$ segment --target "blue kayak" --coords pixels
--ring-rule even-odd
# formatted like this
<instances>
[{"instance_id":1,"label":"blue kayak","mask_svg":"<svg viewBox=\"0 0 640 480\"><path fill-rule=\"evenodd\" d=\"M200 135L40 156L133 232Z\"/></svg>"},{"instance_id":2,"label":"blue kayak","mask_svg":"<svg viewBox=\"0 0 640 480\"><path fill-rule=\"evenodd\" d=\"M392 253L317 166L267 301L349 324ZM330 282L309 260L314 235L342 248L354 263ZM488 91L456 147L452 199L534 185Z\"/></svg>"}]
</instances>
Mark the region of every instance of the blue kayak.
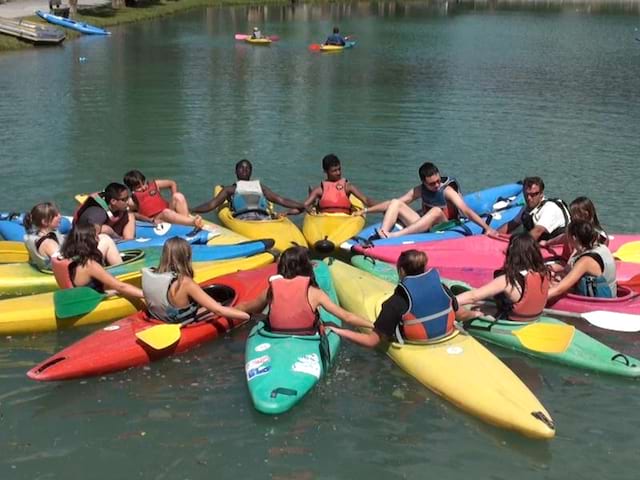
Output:
<instances>
[{"instance_id":1,"label":"blue kayak","mask_svg":"<svg viewBox=\"0 0 640 480\"><path fill-rule=\"evenodd\" d=\"M520 212L524 203L522 192L522 185L517 183L498 186L465 195L463 197L468 206L486 220L492 228L496 229L514 219ZM394 238L369 240L375 234L377 229L381 228L381 223L372 224L361 231L359 235L343 243L341 248L348 250L359 244L368 243L376 246L410 244L432 241L459 238L466 236L482 234L482 228L466 218L459 221L452 221L428 232L408 235ZM394 230L399 230L399 226L395 225Z\"/></svg>"},{"instance_id":2,"label":"blue kayak","mask_svg":"<svg viewBox=\"0 0 640 480\"><path fill-rule=\"evenodd\" d=\"M78 31L85 34L98 35L110 35L111 32L99 27L82 22L78 22L68 18L66 18L37 10L36 14L43 19L50 23Z\"/></svg>"}]
</instances>

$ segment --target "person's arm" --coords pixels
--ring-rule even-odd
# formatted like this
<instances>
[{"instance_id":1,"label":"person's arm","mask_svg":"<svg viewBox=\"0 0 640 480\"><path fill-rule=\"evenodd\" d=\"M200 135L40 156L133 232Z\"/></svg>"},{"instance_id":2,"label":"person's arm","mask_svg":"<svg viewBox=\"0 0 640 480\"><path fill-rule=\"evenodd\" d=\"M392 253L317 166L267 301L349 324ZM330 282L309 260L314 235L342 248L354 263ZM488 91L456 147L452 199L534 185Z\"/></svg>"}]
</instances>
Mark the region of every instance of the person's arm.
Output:
<instances>
[{"instance_id":1,"label":"person's arm","mask_svg":"<svg viewBox=\"0 0 640 480\"><path fill-rule=\"evenodd\" d=\"M240 303L235 307L238 309L248 313L260 313L264 310L268 303L267 295L268 289L265 289L259 296L252 300Z\"/></svg>"},{"instance_id":2,"label":"person's arm","mask_svg":"<svg viewBox=\"0 0 640 480\"><path fill-rule=\"evenodd\" d=\"M160 180L155 180L156 184L159 190L169 188L171 191L171 195L173 195L178 192L177 184L175 181L168 179L158 179Z\"/></svg>"},{"instance_id":3,"label":"person's arm","mask_svg":"<svg viewBox=\"0 0 640 480\"><path fill-rule=\"evenodd\" d=\"M43 241L39 249L39 253L44 256L51 257L54 253L58 251L60 247L57 242L49 238Z\"/></svg>"},{"instance_id":4,"label":"person's arm","mask_svg":"<svg viewBox=\"0 0 640 480\"><path fill-rule=\"evenodd\" d=\"M373 199L368 197L361 192L356 186L350 183L347 183L347 195L353 194L357 198L367 207L372 207L377 203Z\"/></svg>"},{"instance_id":5,"label":"person's arm","mask_svg":"<svg viewBox=\"0 0 640 480\"><path fill-rule=\"evenodd\" d=\"M322 306L325 310L347 323L356 327L372 328L372 323L360 316L350 312L337 305L328 297L326 293L319 289L314 288L313 292L314 300L318 306Z\"/></svg>"},{"instance_id":6,"label":"person's arm","mask_svg":"<svg viewBox=\"0 0 640 480\"><path fill-rule=\"evenodd\" d=\"M387 200L371 206L354 213L356 214L360 213L361 214L372 213L385 212L389 205L392 200ZM419 191L420 187L419 186L413 188L397 199L407 204L409 204L416 200L420 195Z\"/></svg>"},{"instance_id":7,"label":"person's arm","mask_svg":"<svg viewBox=\"0 0 640 480\"><path fill-rule=\"evenodd\" d=\"M90 276L95 280L99 282L104 286L105 290L114 290L124 296L135 298L145 298L141 289L127 283L122 282L113 276L108 272L98 263L92 260L87 263L87 269Z\"/></svg>"},{"instance_id":8,"label":"person's arm","mask_svg":"<svg viewBox=\"0 0 640 480\"><path fill-rule=\"evenodd\" d=\"M367 332L356 332L351 330L340 328L334 327L330 327L330 330L338 334L340 337L345 338L359 345L369 348L374 348L378 346L382 339L378 333L374 330Z\"/></svg>"},{"instance_id":9,"label":"person's arm","mask_svg":"<svg viewBox=\"0 0 640 480\"><path fill-rule=\"evenodd\" d=\"M221 205L227 200L231 197L235 190L233 186L227 186L222 189L215 197L210 200L199 205L192 209L191 208L191 212L199 214L203 213L207 213L217 208Z\"/></svg>"},{"instance_id":10,"label":"person's arm","mask_svg":"<svg viewBox=\"0 0 640 480\"><path fill-rule=\"evenodd\" d=\"M186 291L189 297L199 305L204 308L217 315L230 319L245 320L249 320L250 315L246 312L236 308L224 306L217 302L202 289L196 282L189 278L184 279Z\"/></svg>"},{"instance_id":11,"label":"person's arm","mask_svg":"<svg viewBox=\"0 0 640 480\"><path fill-rule=\"evenodd\" d=\"M590 257L582 257L577 261L573 267L561 281L549 289L548 297L550 298L562 295L563 294L568 291L577 284L582 276L586 274L595 274L591 272L599 272L600 268L596 260Z\"/></svg>"},{"instance_id":12,"label":"person's arm","mask_svg":"<svg viewBox=\"0 0 640 480\"><path fill-rule=\"evenodd\" d=\"M128 217L129 217L127 222L123 229L122 238L125 240L130 240L135 239L136 220L135 215L131 212L127 212Z\"/></svg>"},{"instance_id":13,"label":"person's arm","mask_svg":"<svg viewBox=\"0 0 640 480\"><path fill-rule=\"evenodd\" d=\"M271 202L282 206L291 209L296 209L300 211L305 209L304 203L289 199L276 194L268 188L262 184L262 189L263 193L267 199Z\"/></svg>"},{"instance_id":14,"label":"person's arm","mask_svg":"<svg viewBox=\"0 0 640 480\"><path fill-rule=\"evenodd\" d=\"M322 194L322 189L321 187L317 187L314 189L310 191L308 198L304 201L303 206L304 204L304 209L308 211L316 202L321 196Z\"/></svg>"},{"instance_id":15,"label":"person's arm","mask_svg":"<svg viewBox=\"0 0 640 480\"><path fill-rule=\"evenodd\" d=\"M465 216L482 228L488 236L498 237L498 232L487 224L484 220L482 220L478 214L470 208L468 206L460 194L456 190L449 186L445 190L444 195L445 199L449 201Z\"/></svg>"},{"instance_id":16,"label":"person's arm","mask_svg":"<svg viewBox=\"0 0 640 480\"><path fill-rule=\"evenodd\" d=\"M494 296L504 291L507 288L506 275L501 275L491 281L478 289L473 289L460 294L456 296L459 306L476 303L480 301Z\"/></svg>"}]
</instances>

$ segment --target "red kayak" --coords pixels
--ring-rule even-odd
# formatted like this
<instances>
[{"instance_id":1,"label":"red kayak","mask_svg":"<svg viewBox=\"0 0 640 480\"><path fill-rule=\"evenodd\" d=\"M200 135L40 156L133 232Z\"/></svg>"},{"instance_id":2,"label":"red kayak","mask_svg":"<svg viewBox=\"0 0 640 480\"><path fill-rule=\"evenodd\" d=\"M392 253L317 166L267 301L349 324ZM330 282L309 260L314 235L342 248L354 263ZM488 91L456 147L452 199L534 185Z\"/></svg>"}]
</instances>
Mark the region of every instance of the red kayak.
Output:
<instances>
[{"instance_id":1,"label":"red kayak","mask_svg":"<svg viewBox=\"0 0 640 480\"><path fill-rule=\"evenodd\" d=\"M208 321L189 324L181 328L179 340L167 348L156 350L137 339L136 333L163 323L151 318L144 312L139 312L115 322L93 333L37 365L26 373L29 378L40 381L56 381L105 374L147 364L153 361L183 352L205 342L215 339L243 322L229 320L220 316ZM276 264L261 268L229 274L200 284L211 296L224 305L232 306L255 298L268 287L268 278L276 273Z\"/></svg>"}]
</instances>

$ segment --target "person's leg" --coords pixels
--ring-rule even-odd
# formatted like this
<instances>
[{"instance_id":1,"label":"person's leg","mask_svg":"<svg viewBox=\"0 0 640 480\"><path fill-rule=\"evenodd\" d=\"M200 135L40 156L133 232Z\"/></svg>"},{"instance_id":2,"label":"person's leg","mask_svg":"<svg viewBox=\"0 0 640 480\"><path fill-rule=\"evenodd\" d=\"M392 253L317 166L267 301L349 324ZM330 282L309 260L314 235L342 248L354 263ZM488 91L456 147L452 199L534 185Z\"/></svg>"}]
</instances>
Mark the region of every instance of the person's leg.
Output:
<instances>
[{"instance_id":1,"label":"person's leg","mask_svg":"<svg viewBox=\"0 0 640 480\"><path fill-rule=\"evenodd\" d=\"M390 202L388 207L385 212L380 231L383 236L389 236L390 233L398 219L405 225L409 225L419 220L420 216L407 204L397 199L395 199Z\"/></svg>"},{"instance_id":2,"label":"person's leg","mask_svg":"<svg viewBox=\"0 0 640 480\"><path fill-rule=\"evenodd\" d=\"M203 222L202 218L198 215L192 217L188 215L184 215L169 209L165 209L157 215L153 220L158 220L170 223L190 226L194 226L198 228L202 228Z\"/></svg>"},{"instance_id":3,"label":"person's leg","mask_svg":"<svg viewBox=\"0 0 640 480\"><path fill-rule=\"evenodd\" d=\"M107 265L117 265L123 263L122 258L114 241L112 238L105 234L100 234L99 239L98 248L103 255L105 261Z\"/></svg>"},{"instance_id":4,"label":"person's leg","mask_svg":"<svg viewBox=\"0 0 640 480\"><path fill-rule=\"evenodd\" d=\"M447 217L441 209L437 208L431 208L425 215L417 219L416 221L408 223L406 227L399 231L390 233L388 236L391 238L417 233L426 232L434 225L447 221Z\"/></svg>"},{"instance_id":5,"label":"person's leg","mask_svg":"<svg viewBox=\"0 0 640 480\"><path fill-rule=\"evenodd\" d=\"M189 216L189 210L187 201L184 195L180 192L176 192L172 197L170 203L170 208L179 214L185 216Z\"/></svg>"}]
</instances>

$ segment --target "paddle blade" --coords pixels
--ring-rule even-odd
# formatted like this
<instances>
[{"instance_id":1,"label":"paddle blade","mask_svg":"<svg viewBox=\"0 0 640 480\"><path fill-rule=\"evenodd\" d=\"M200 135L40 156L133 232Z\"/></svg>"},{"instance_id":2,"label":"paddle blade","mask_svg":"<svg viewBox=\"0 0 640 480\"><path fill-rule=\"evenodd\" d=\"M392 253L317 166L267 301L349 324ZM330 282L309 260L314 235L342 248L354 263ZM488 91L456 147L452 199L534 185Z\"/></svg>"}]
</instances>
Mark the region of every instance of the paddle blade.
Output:
<instances>
[{"instance_id":1,"label":"paddle blade","mask_svg":"<svg viewBox=\"0 0 640 480\"><path fill-rule=\"evenodd\" d=\"M94 310L101 301L106 295L100 293L88 287L75 287L77 288L66 289L55 291L53 295L55 313L57 318L64 319L84 315Z\"/></svg>"},{"instance_id":2,"label":"paddle blade","mask_svg":"<svg viewBox=\"0 0 640 480\"><path fill-rule=\"evenodd\" d=\"M279 41L280 39L281 38L277 35L270 35L266 38L268 38L273 41Z\"/></svg>"},{"instance_id":3,"label":"paddle blade","mask_svg":"<svg viewBox=\"0 0 640 480\"><path fill-rule=\"evenodd\" d=\"M243 34L235 34L235 40L244 40L250 36L251 35Z\"/></svg>"},{"instance_id":4,"label":"paddle blade","mask_svg":"<svg viewBox=\"0 0 640 480\"><path fill-rule=\"evenodd\" d=\"M640 241L632 241L634 242L629 242L623 245L614 253L614 257L626 262L636 263L640 263Z\"/></svg>"},{"instance_id":5,"label":"paddle blade","mask_svg":"<svg viewBox=\"0 0 640 480\"><path fill-rule=\"evenodd\" d=\"M29 255L24 243L16 241L0 241L0 263L23 263L29 261Z\"/></svg>"},{"instance_id":6,"label":"paddle blade","mask_svg":"<svg viewBox=\"0 0 640 480\"><path fill-rule=\"evenodd\" d=\"M592 311L581 314L581 316L591 324L600 328L614 331L625 332L636 332L640 331L640 315L617 312L601 311Z\"/></svg>"},{"instance_id":7,"label":"paddle blade","mask_svg":"<svg viewBox=\"0 0 640 480\"><path fill-rule=\"evenodd\" d=\"M321 49L321 44L312 44L308 47L310 51L320 51Z\"/></svg>"},{"instance_id":8,"label":"paddle blade","mask_svg":"<svg viewBox=\"0 0 640 480\"><path fill-rule=\"evenodd\" d=\"M567 325L533 323L517 330L511 332L517 337L523 346L530 350L548 353L562 353L568 348L572 341L575 331L575 327Z\"/></svg>"},{"instance_id":9,"label":"paddle blade","mask_svg":"<svg viewBox=\"0 0 640 480\"><path fill-rule=\"evenodd\" d=\"M145 344L156 350L161 350L169 347L176 343L181 337L180 324L163 324L161 325L157 325L136 333L136 337Z\"/></svg>"},{"instance_id":10,"label":"paddle blade","mask_svg":"<svg viewBox=\"0 0 640 480\"><path fill-rule=\"evenodd\" d=\"M627 288L638 293L640 293L640 274L638 274L626 281L621 281L617 282L619 286L622 286Z\"/></svg>"}]
</instances>

